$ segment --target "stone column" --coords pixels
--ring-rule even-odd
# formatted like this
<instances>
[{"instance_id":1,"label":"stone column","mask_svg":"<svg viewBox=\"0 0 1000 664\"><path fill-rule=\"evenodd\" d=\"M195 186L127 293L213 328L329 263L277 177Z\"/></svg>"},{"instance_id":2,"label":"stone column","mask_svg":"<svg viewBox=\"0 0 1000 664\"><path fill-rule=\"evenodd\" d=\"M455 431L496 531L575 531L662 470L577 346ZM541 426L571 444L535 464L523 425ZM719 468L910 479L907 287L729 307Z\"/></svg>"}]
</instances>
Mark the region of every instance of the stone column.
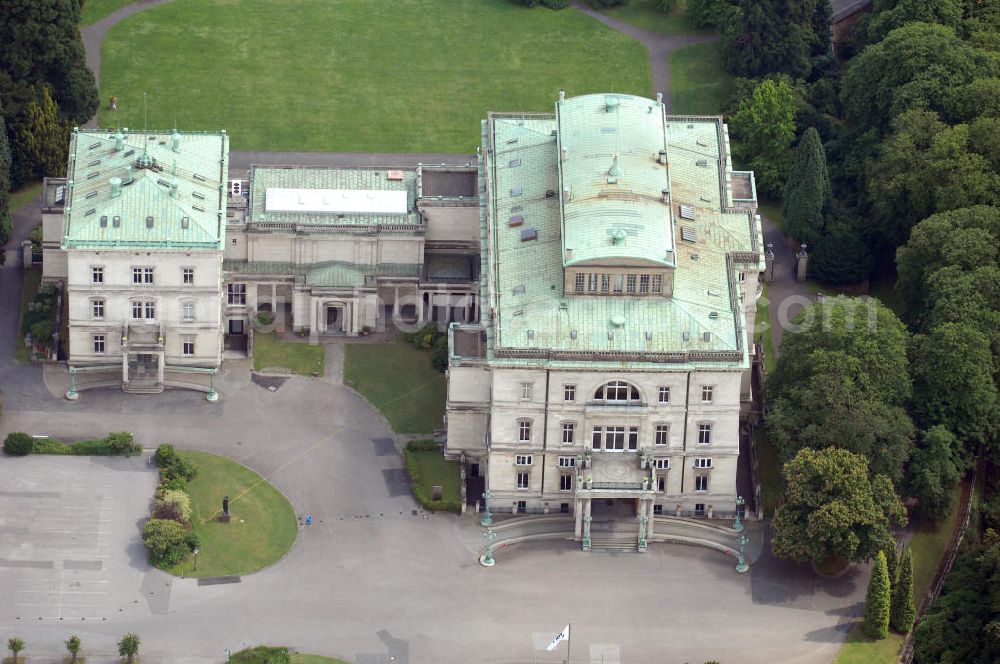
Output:
<instances>
[{"instance_id":1,"label":"stone column","mask_svg":"<svg viewBox=\"0 0 1000 664\"><path fill-rule=\"evenodd\" d=\"M162 386L164 382L165 362L165 352L161 351L159 354L158 369L158 384Z\"/></svg>"},{"instance_id":2,"label":"stone column","mask_svg":"<svg viewBox=\"0 0 1000 664\"><path fill-rule=\"evenodd\" d=\"M647 515L648 519L647 530L647 541L651 543L654 532L654 508L655 500L651 498L648 502L648 511Z\"/></svg>"},{"instance_id":3,"label":"stone column","mask_svg":"<svg viewBox=\"0 0 1000 664\"><path fill-rule=\"evenodd\" d=\"M270 296L271 312L272 314L276 314L276 284L271 284L271 292Z\"/></svg>"},{"instance_id":4,"label":"stone column","mask_svg":"<svg viewBox=\"0 0 1000 664\"><path fill-rule=\"evenodd\" d=\"M392 312L393 321L398 320L400 312L399 291L398 285L394 289L394 298Z\"/></svg>"},{"instance_id":5,"label":"stone column","mask_svg":"<svg viewBox=\"0 0 1000 664\"><path fill-rule=\"evenodd\" d=\"M310 340L314 342L318 339L318 303L315 299L310 297L309 303L310 317L310 325L309 330L310 336Z\"/></svg>"},{"instance_id":6,"label":"stone column","mask_svg":"<svg viewBox=\"0 0 1000 664\"><path fill-rule=\"evenodd\" d=\"M576 498L574 504L574 514L575 520L574 539L579 541L582 537L583 529L583 499Z\"/></svg>"},{"instance_id":7,"label":"stone column","mask_svg":"<svg viewBox=\"0 0 1000 664\"><path fill-rule=\"evenodd\" d=\"M592 520L591 513L591 507L592 499L587 497L584 501L583 536L583 550L588 551L591 549L591 529L590 525Z\"/></svg>"},{"instance_id":8,"label":"stone column","mask_svg":"<svg viewBox=\"0 0 1000 664\"><path fill-rule=\"evenodd\" d=\"M123 348L122 361L122 378L123 384L127 384L129 382L128 369L128 354L127 349Z\"/></svg>"}]
</instances>

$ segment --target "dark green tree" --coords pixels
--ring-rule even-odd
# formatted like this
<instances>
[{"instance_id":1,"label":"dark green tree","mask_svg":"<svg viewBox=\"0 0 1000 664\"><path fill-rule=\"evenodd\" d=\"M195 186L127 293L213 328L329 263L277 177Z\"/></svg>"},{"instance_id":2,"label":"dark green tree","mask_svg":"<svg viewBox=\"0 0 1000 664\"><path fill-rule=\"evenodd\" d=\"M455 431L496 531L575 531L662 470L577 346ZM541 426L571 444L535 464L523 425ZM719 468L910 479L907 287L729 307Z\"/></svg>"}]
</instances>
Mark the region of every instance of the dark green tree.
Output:
<instances>
[{"instance_id":1,"label":"dark green tree","mask_svg":"<svg viewBox=\"0 0 1000 664\"><path fill-rule=\"evenodd\" d=\"M686 7L686 15L694 25L701 28L714 27L720 27L726 24L737 12L733 4L726 0L688 0Z\"/></svg>"},{"instance_id":2,"label":"dark green tree","mask_svg":"<svg viewBox=\"0 0 1000 664\"><path fill-rule=\"evenodd\" d=\"M817 0L738 0L739 13L723 36L724 57L727 69L735 75L753 77L784 73L796 78L807 78L812 68L811 56L817 51L823 52L824 43L828 43L829 27L822 36L816 34L815 29L829 19L829 6L824 7L817 18Z\"/></svg>"},{"instance_id":3,"label":"dark green tree","mask_svg":"<svg viewBox=\"0 0 1000 664\"><path fill-rule=\"evenodd\" d=\"M736 162L754 169L758 192L777 196L786 179L792 156L791 147L795 134L795 115L796 101L792 89L786 81L766 79L755 86L750 96L741 100L738 109L728 120L733 138L733 151Z\"/></svg>"},{"instance_id":4,"label":"dark green tree","mask_svg":"<svg viewBox=\"0 0 1000 664\"><path fill-rule=\"evenodd\" d=\"M815 128L811 127L804 132L796 150L794 164L785 183L783 201L788 233L800 242L813 245L823 232L825 215L829 212L832 202L831 186L827 169L826 157L822 142Z\"/></svg>"},{"instance_id":5,"label":"dark green tree","mask_svg":"<svg viewBox=\"0 0 1000 664\"><path fill-rule=\"evenodd\" d=\"M872 259L869 247L859 232L847 226L841 225L830 229L809 245L811 249L809 267L809 274L822 282L833 285L857 284L871 276Z\"/></svg>"},{"instance_id":6,"label":"dark green tree","mask_svg":"<svg viewBox=\"0 0 1000 664\"><path fill-rule=\"evenodd\" d=\"M776 556L800 562L820 562L836 557L857 561L867 559L879 553L891 539L890 522L906 524L905 509L892 487L891 481L883 475L870 480L866 458L842 449L828 448L824 450L803 449L784 468L786 487L783 502L776 512L772 525L772 547Z\"/></svg>"},{"instance_id":7,"label":"dark green tree","mask_svg":"<svg viewBox=\"0 0 1000 664\"><path fill-rule=\"evenodd\" d=\"M883 552L886 558L888 579L889 579L890 593L894 592L898 576L899 556L897 552L897 543L894 538L884 546Z\"/></svg>"},{"instance_id":8,"label":"dark green tree","mask_svg":"<svg viewBox=\"0 0 1000 664\"><path fill-rule=\"evenodd\" d=\"M987 264L967 270L956 265L942 268L931 275L928 280L927 304L922 321L924 329L932 329L945 323L958 323L976 329L989 340L994 359L1000 361L1000 266Z\"/></svg>"},{"instance_id":9,"label":"dark green tree","mask_svg":"<svg viewBox=\"0 0 1000 664\"><path fill-rule=\"evenodd\" d=\"M957 29L961 23L963 12L963 3L959 0L900 0L891 8L880 11L876 10L867 26L868 39L869 43L876 43L882 40L890 31L908 24L917 22L941 24Z\"/></svg>"},{"instance_id":10,"label":"dark green tree","mask_svg":"<svg viewBox=\"0 0 1000 664\"><path fill-rule=\"evenodd\" d=\"M70 664L76 664L81 646L81 640L78 635L73 635L64 643L71 656L71 660Z\"/></svg>"},{"instance_id":11,"label":"dark green tree","mask_svg":"<svg viewBox=\"0 0 1000 664\"><path fill-rule=\"evenodd\" d=\"M890 618L891 627L898 633L908 633L914 621L915 611L913 593L913 569L912 552L908 546L902 553L898 580L893 591Z\"/></svg>"},{"instance_id":12,"label":"dark green tree","mask_svg":"<svg viewBox=\"0 0 1000 664\"><path fill-rule=\"evenodd\" d=\"M138 653L140 644L140 638L134 633L128 633L119 641L118 646L119 656L127 658L128 664L133 664Z\"/></svg>"},{"instance_id":13,"label":"dark green tree","mask_svg":"<svg viewBox=\"0 0 1000 664\"><path fill-rule=\"evenodd\" d=\"M9 130L13 140L11 145L13 159L14 185L17 186L30 179L46 176L59 176L65 173L67 159L69 136L69 125L60 118L55 104L46 87L38 86L34 90L37 96L25 106L24 111L19 117L8 118Z\"/></svg>"},{"instance_id":14,"label":"dark green tree","mask_svg":"<svg viewBox=\"0 0 1000 664\"><path fill-rule=\"evenodd\" d=\"M956 457L961 458L963 454L960 443L946 427L937 425L920 434L920 444L912 455L907 471L907 494L917 500L916 512L922 516L934 520L943 519L951 510L951 492L961 477L961 472L955 461Z\"/></svg>"},{"instance_id":15,"label":"dark green tree","mask_svg":"<svg viewBox=\"0 0 1000 664\"><path fill-rule=\"evenodd\" d=\"M904 315L909 322L919 323L928 307L928 278L942 268L954 265L968 271L984 265L1000 265L1000 207L975 206L937 214L925 219L914 227L906 244L899 248L896 255L898 279L897 288L904 305Z\"/></svg>"},{"instance_id":16,"label":"dark green tree","mask_svg":"<svg viewBox=\"0 0 1000 664\"><path fill-rule=\"evenodd\" d=\"M1000 413L996 383L993 376L994 366L990 351L988 339L974 328L960 323L945 323L934 328L927 334L915 335L912 346L912 372L914 380L914 411L924 426L942 425L952 432L964 446L964 455L960 452L956 458L962 466L968 464L980 442L995 435Z\"/></svg>"},{"instance_id":17,"label":"dark green tree","mask_svg":"<svg viewBox=\"0 0 1000 664\"><path fill-rule=\"evenodd\" d=\"M0 105L0 252L9 239L12 231L12 224L10 212L11 170L11 154L8 141L6 123L4 119L2 103Z\"/></svg>"},{"instance_id":18,"label":"dark green tree","mask_svg":"<svg viewBox=\"0 0 1000 664\"><path fill-rule=\"evenodd\" d=\"M863 625L865 633L873 639L884 639L888 634L891 601L886 559L883 551L879 551L876 556L874 565L872 569L867 589Z\"/></svg>"}]
</instances>

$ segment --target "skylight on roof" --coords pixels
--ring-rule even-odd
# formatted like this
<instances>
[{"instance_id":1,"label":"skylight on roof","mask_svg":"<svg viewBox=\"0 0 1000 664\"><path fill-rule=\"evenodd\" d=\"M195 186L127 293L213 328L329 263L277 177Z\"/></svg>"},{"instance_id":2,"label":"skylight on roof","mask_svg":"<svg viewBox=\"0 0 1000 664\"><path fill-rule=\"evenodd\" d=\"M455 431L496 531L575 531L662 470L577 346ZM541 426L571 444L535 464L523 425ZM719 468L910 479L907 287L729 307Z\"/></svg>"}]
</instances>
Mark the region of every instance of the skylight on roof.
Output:
<instances>
[{"instance_id":1,"label":"skylight on roof","mask_svg":"<svg viewBox=\"0 0 1000 664\"><path fill-rule=\"evenodd\" d=\"M409 207L407 190L371 190L267 188L265 194L265 211L270 212L289 212L341 214L407 214Z\"/></svg>"}]
</instances>

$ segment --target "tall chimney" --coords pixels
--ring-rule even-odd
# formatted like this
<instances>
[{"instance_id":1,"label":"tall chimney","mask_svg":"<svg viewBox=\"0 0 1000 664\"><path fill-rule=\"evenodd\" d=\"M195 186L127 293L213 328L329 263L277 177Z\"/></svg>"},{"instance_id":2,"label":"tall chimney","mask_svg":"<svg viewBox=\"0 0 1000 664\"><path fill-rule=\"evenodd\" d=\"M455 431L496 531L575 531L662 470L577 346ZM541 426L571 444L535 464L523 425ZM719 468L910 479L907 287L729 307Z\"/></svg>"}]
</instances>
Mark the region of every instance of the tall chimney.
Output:
<instances>
[{"instance_id":1,"label":"tall chimney","mask_svg":"<svg viewBox=\"0 0 1000 664\"><path fill-rule=\"evenodd\" d=\"M121 188L122 182L121 178L117 177L110 177L109 182L111 189L111 198L118 198L121 194Z\"/></svg>"}]
</instances>

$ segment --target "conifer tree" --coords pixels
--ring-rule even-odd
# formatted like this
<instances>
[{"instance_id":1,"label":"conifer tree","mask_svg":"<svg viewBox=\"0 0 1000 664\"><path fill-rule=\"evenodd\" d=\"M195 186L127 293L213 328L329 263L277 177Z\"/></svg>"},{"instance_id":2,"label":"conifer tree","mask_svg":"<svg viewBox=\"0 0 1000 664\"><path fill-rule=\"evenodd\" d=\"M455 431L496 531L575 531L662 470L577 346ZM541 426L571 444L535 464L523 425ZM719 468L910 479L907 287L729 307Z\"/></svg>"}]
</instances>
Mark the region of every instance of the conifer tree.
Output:
<instances>
[{"instance_id":1,"label":"conifer tree","mask_svg":"<svg viewBox=\"0 0 1000 664\"><path fill-rule=\"evenodd\" d=\"M890 612L890 599L889 580L886 557L884 551L879 551L876 556L867 588L863 628L870 638L883 639L888 635Z\"/></svg>"},{"instance_id":2,"label":"conifer tree","mask_svg":"<svg viewBox=\"0 0 1000 664\"><path fill-rule=\"evenodd\" d=\"M811 127L803 133L796 151L794 165L785 184L784 199L784 208L788 232L800 242L815 245L823 231L825 214L829 211L832 202L831 189L824 148L817 131Z\"/></svg>"},{"instance_id":3,"label":"conifer tree","mask_svg":"<svg viewBox=\"0 0 1000 664\"><path fill-rule=\"evenodd\" d=\"M899 556L897 554L896 541L893 539L886 543L884 550L887 562L887 571L889 580L890 596L895 592L896 584L898 577Z\"/></svg>"},{"instance_id":4,"label":"conifer tree","mask_svg":"<svg viewBox=\"0 0 1000 664\"><path fill-rule=\"evenodd\" d=\"M0 249L8 241L12 230L9 206L9 193L11 189L11 155L9 147L6 125L3 114L3 108L0 104Z\"/></svg>"},{"instance_id":5,"label":"conifer tree","mask_svg":"<svg viewBox=\"0 0 1000 664\"><path fill-rule=\"evenodd\" d=\"M892 600L891 615L891 624L894 630L900 633L907 633L912 626L914 620L915 612L913 593L913 574L912 551L907 547L902 554L898 580L896 584Z\"/></svg>"}]
</instances>

